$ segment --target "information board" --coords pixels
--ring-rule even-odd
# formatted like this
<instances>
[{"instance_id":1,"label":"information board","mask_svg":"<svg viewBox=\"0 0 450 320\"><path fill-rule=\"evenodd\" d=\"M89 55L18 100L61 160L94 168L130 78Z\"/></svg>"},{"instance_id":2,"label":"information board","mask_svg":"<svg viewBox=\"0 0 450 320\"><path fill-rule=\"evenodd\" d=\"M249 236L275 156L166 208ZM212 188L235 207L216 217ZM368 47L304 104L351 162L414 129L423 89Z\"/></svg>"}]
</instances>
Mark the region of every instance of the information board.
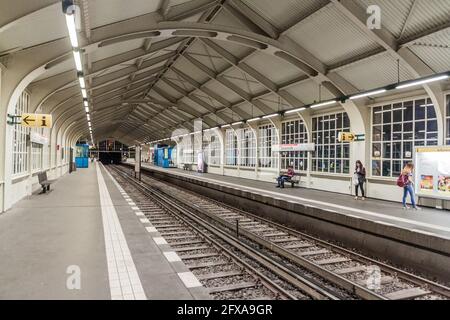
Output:
<instances>
[{"instance_id":1,"label":"information board","mask_svg":"<svg viewBox=\"0 0 450 320\"><path fill-rule=\"evenodd\" d=\"M432 147L416 147L415 152L415 185L416 193L418 196L450 200L450 146L434 146Z\"/></svg>"}]
</instances>

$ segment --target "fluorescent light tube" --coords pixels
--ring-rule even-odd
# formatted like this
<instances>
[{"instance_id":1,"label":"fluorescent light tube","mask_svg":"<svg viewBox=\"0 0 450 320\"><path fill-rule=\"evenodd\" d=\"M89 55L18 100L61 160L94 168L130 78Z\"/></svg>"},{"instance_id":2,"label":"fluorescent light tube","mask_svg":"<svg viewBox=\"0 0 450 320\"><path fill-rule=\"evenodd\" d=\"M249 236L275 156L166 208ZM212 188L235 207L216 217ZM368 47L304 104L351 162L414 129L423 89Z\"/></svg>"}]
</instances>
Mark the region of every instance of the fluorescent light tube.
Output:
<instances>
[{"instance_id":1,"label":"fluorescent light tube","mask_svg":"<svg viewBox=\"0 0 450 320\"><path fill-rule=\"evenodd\" d=\"M369 96L371 96L383 93L387 91L386 89L379 89L381 90L376 90L368 92L355 95L350 97L349 99L352 100L361 98Z\"/></svg>"},{"instance_id":2,"label":"fluorescent light tube","mask_svg":"<svg viewBox=\"0 0 450 320\"><path fill-rule=\"evenodd\" d=\"M77 71L82 71L82 67L81 56L79 51L73 51L74 58Z\"/></svg>"},{"instance_id":3,"label":"fluorescent light tube","mask_svg":"<svg viewBox=\"0 0 450 320\"><path fill-rule=\"evenodd\" d=\"M257 121L261 119L261 117L255 117L257 118L253 118L246 121L247 122L252 122Z\"/></svg>"},{"instance_id":4,"label":"fluorescent light tube","mask_svg":"<svg viewBox=\"0 0 450 320\"><path fill-rule=\"evenodd\" d=\"M83 101L85 107L88 107L88 101L86 100Z\"/></svg>"},{"instance_id":5,"label":"fluorescent light tube","mask_svg":"<svg viewBox=\"0 0 450 320\"><path fill-rule=\"evenodd\" d=\"M78 47L78 43L77 36L75 21L75 15L73 14L66 14L65 16L66 20L66 24L69 32L69 35L72 47Z\"/></svg>"},{"instance_id":6,"label":"fluorescent light tube","mask_svg":"<svg viewBox=\"0 0 450 320\"><path fill-rule=\"evenodd\" d=\"M224 125L220 126L223 128L230 127L230 124L226 124Z\"/></svg>"},{"instance_id":7,"label":"fluorescent light tube","mask_svg":"<svg viewBox=\"0 0 450 320\"><path fill-rule=\"evenodd\" d=\"M90 116L91 115L87 114L87 120L90 121Z\"/></svg>"},{"instance_id":8,"label":"fluorescent light tube","mask_svg":"<svg viewBox=\"0 0 450 320\"><path fill-rule=\"evenodd\" d=\"M79 77L80 88L81 87L83 90L85 87L85 82L84 77Z\"/></svg>"},{"instance_id":9,"label":"fluorescent light tube","mask_svg":"<svg viewBox=\"0 0 450 320\"><path fill-rule=\"evenodd\" d=\"M87 94L86 89L81 89L81 91L83 98L87 98Z\"/></svg>"},{"instance_id":10,"label":"fluorescent light tube","mask_svg":"<svg viewBox=\"0 0 450 320\"><path fill-rule=\"evenodd\" d=\"M396 89L401 89L410 87L414 86L428 83L446 79L449 78L449 75L440 75L442 76L438 76L422 80L419 80L408 83L401 85L397 86Z\"/></svg>"},{"instance_id":11,"label":"fluorescent light tube","mask_svg":"<svg viewBox=\"0 0 450 320\"><path fill-rule=\"evenodd\" d=\"M298 112L302 111L306 109L305 107L300 107L302 108L299 108L291 110L286 111L285 114L289 114Z\"/></svg>"},{"instance_id":12,"label":"fluorescent light tube","mask_svg":"<svg viewBox=\"0 0 450 320\"><path fill-rule=\"evenodd\" d=\"M244 123L241 121L236 122L232 123L232 125L238 125Z\"/></svg>"},{"instance_id":13,"label":"fluorescent light tube","mask_svg":"<svg viewBox=\"0 0 450 320\"><path fill-rule=\"evenodd\" d=\"M338 101L335 100L331 101L323 102L311 105L310 108L316 108L329 105L335 104Z\"/></svg>"},{"instance_id":14,"label":"fluorescent light tube","mask_svg":"<svg viewBox=\"0 0 450 320\"><path fill-rule=\"evenodd\" d=\"M86 114L87 113L89 112L89 107L85 107Z\"/></svg>"},{"instance_id":15,"label":"fluorescent light tube","mask_svg":"<svg viewBox=\"0 0 450 320\"><path fill-rule=\"evenodd\" d=\"M277 113L274 114L272 114L261 117L264 119L275 117L280 115Z\"/></svg>"}]
</instances>

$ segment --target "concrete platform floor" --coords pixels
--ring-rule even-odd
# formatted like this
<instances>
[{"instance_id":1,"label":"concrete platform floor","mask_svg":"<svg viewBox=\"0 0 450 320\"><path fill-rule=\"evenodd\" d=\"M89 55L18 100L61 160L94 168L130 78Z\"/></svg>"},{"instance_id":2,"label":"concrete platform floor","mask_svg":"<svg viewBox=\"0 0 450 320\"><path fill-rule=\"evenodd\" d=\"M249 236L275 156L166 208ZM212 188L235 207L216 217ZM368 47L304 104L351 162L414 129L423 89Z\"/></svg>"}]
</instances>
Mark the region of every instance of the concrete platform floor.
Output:
<instances>
[{"instance_id":1,"label":"concrete platform floor","mask_svg":"<svg viewBox=\"0 0 450 320\"><path fill-rule=\"evenodd\" d=\"M163 252L171 248L157 246L146 228L151 225L142 223L132 206L124 197L125 193L99 163L95 163L87 169L80 169L61 178L52 185L52 191L46 194L35 194L22 200L10 210L0 216L0 299L186 299L209 298L202 287L187 288L179 274L189 272L182 262L169 262Z\"/></svg>"},{"instance_id":2,"label":"concrete platform floor","mask_svg":"<svg viewBox=\"0 0 450 320\"><path fill-rule=\"evenodd\" d=\"M436 236L450 239L450 212L446 210L441 210L423 207L421 211L409 210L404 210L400 202L398 203L373 199L359 200L355 200L354 196L299 187L292 188L289 186L283 189L276 188L274 183L260 181L228 176L206 173L200 173L174 168L167 169L143 163L143 167L147 167L156 170L171 172L178 175L190 177L208 182L217 183L227 186L260 194L275 198L307 204L317 207L328 209L346 215L355 216L384 224L388 224L427 234L437 235Z\"/></svg>"}]
</instances>

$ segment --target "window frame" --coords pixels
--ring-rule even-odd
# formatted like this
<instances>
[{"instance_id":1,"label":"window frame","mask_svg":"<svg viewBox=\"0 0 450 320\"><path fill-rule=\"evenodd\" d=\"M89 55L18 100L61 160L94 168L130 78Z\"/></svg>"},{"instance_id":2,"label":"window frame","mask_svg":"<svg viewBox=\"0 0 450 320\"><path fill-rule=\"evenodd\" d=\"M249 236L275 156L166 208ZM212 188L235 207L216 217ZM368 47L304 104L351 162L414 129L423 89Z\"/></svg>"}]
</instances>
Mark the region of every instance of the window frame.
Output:
<instances>
[{"instance_id":1,"label":"window frame","mask_svg":"<svg viewBox=\"0 0 450 320\"><path fill-rule=\"evenodd\" d=\"M309 133L305 123L302 118L292 118L281 122L281 144L294 144L298 143L301 144L308 143ZM280 159L281 163L280 166L281 170L286 170L288 166L292 163L295 171L300 172L307 172L308 168L308 164L309 152L305 151L291 151L287 152L280 152ZM294 126L294 130L287 132L287 126L288 122L290 127ZM304 166L299 166L301 162ZM298 127L299 131L295 132ZM298 122L298 125L294 124Z\"/></svg>"},{"instance_id":2,"label":"window frame","mask_svg":"<svg viewBox=\"0 0 450 320\"><path fill-rule=\"evenodd\" d=\"M310 172L313 174L331 175L342 176L347 176L351 174L351 148L349 142L337 142L339 132L351 132L351 123L348 114L343 110L341 111L337 111L314 115L312 118L311 137L311 141L315 144L315 149L311 156L311 165ZM334 123L331 125L330 117L334 117ZM330 163L334 163L333 170L330 170ZM327 165L327 171L323 170L325 162ZM338 152L342 155L339 157L335 157ZM319 119L322 118L322 123L320 126ZM342 121L338 126L338 118ZM332 138L334 138L334 143L330 143ZM348 122L348 126L345 126L346 119ZM317 118L317 123L315 126L315 121ZM319 132L323 135L319 137ZM321 143L317 140L321 138ZM345 156L345 152L348 152L347 156ZM321 156L317 155L320 151ZM339 172L336 171L339 166ZM318 170L321 166L322 170ZM331 155L333 151L334 156ZM334 162L329 161L334 160Z\"/></svg>"},{"instance_id":3,"label":"window frame","mask_svg":"<svg viewBox=\"0 0 450 320\"><path fill-rule=\"evenodd\" d=\"M425 146L435 145L439 145L438 129L437 124L438 117L435 109L434 112L434 118L428 118L428 104L434 104L429 96L424 95L415 97L399 99L376 104L370 105L370 140L369 144L370 160L370 177L378 179L384 179L391 180L396 178L405 164L410 161L414 161L414 149L417 141ZM391 125L390 140L385 140L383 129L380 134L380 140L374 140L376 126L382 128ZM420 119L415 118L418 112L416 109L418 102L424 100L427 106L424 112L424 117ZM382 107L381 119L379 124L374 122L374 109ZM424 123L423 138L417 138L416 123ZM394 113L395 109L403 108L402 117L401 121L394 121ZM411 108L411 119L405 120L405 105ZM436 131L428 131L428 121L435 121ZM394 145L400 145L400 157L395 157L394 150ZM380 157L374 157L374 150L376 143L380 148ZM384 124L384 113L391 113L389 124ZM384 175L384 163L389 161L389 175ZM411 157L405 157L405 147L410 144ZM384 157L385 145L390 147L389 157ZM376 161L380 170L379 174L374 174L374 167ZM401 131L394 131L394 125L401 126ZM426 138L430 134L435 134L437 138ZM405 131L405 126L411 125L411 130ZM394 138L395 133L399 134L401 138L399 139ZM437 144L428 144L433 141ZM395 169L394 165L397 165L397 169ZM410 135L411 138L406 138Z\"/></svg>"}]
</instances>

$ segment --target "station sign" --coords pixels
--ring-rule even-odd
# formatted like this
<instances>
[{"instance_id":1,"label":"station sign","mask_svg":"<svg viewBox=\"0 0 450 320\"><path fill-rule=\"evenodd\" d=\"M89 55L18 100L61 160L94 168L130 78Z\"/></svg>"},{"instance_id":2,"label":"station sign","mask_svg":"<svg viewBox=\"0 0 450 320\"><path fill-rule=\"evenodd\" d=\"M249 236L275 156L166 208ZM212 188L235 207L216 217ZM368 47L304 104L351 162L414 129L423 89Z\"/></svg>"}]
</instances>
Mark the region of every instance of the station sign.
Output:
<instances>
[{"instance_id":1,"label":"station sign","mask_svg":"<svg viewBox=\"0 0 450 320\"><path fill-rule=\"evenodd\" d=\"M315 144L313 143L303 143L301 144L278 144L272 145L272 151L275 152L282 152L301 151L314 151L315 149Z\"/></svg>"},{"instance_id":2,"label":"station sign","mask_svg":"<svg viewBox=\"0 0 450 320\"><path fill-rule=\"evenodd\" d=\"M52 122L52 115L48 114L23 113L21 116L21 125L24 127L45 128L51 128L53 123Z\"/></svg>"},{"instance_id":3,"label":"station sign","mask_svg":"<svg viewBox=\"0 0 450 320\"><path fill-rule=\"evenodd\" d=\"M356 134L349 132L339 132L338 138L338 142L349 142L360 141L364 141L365 139L365 134Z\"/></svg>"}]
</instances>

